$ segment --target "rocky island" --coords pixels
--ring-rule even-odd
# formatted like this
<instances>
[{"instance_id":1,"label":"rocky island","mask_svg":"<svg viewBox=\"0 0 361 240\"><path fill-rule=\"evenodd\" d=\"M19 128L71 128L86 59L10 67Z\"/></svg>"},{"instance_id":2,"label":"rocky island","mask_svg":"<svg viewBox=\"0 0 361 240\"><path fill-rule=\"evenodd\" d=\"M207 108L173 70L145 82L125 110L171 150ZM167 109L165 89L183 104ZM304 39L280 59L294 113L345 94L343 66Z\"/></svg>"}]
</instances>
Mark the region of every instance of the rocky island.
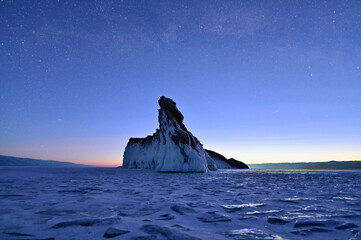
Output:
<instances>
[{"instance_id":1,"label":"rocky island","mask_svg":"<svg viewBox=\"0 0 361 240\"><path fill-rule=\"evenodd\" d=\"M186 127L183 123L184 117L177 107L175 102L172 99L162 96L158 102L160 106L158 118L159 126L155 133L144 138L130 138L125 150L123 158L123 168L154 169L161 172L201 172L214 171L218 169L231 168L248 168L248 166L242 162L233 159L227 159L222 155L210 150L205 150L200 142Z\"/></svg>"}]
</instances>

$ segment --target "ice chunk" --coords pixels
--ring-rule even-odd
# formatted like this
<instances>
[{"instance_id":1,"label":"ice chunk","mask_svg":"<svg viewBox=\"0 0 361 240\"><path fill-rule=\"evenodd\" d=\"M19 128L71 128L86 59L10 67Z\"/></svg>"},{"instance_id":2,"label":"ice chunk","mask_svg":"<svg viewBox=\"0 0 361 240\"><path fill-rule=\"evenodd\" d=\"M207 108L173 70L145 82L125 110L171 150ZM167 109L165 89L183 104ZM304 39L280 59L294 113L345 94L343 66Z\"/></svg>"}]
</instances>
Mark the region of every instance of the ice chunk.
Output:
<instances>
[{"instance_id":1,"label":"ice chunk","mask_svg":"<svg viewBox=\"0 0 361 240\"><path fill-rule=\"evenodd\" d=\"M181 205L177 204L179 205L172 205L170 208L174 211L181 215L185 215L187 213L195 213L196 211L192 208L191 208Z\"/></svg>"},{"instance_id":2,"label":"ice chunk","mask_svg":"<svg viewBox=\"0 0 361 240\"><path fill-rule=\"evenodd\" d=\"M130 232L131 231L124 230L120 230L116 228L112 227L111 227L107 229L103 236L105 238L110 238L117 237L117 236L126 234Z\"/></svg>"},{"instance_id":3,"label":"ice chunk","mask_svg":"<svg viewBox=\"0 0 361 240\"><path fill-rule=\"evenodd\" d=\"M141 231L142 230L147 233L153 235L160 235L164 237L165 239L180 240L200 240L199 238L191 236L187 234L181 232L177 230L171 229L170 228L153 225L145 225L141 227Z\"/></svg>"},{"instance_id":4,"label":"ice chunk","mask_svg":"<svg viewBox=\"0 0 361 240\"><path fill-rule=\"evenodd\" d=\"M114 222L120 218L117 217L113 217L109 218L99 218L81 219L71 221L67 221L61 222L53 226L54 229L63 228L73 226L82 226L86 227L98 224L110 224Z\"/></svg>"},{"instance_id":5,"label":"ice chunk","mask_svg":"<svg viewBox=\"0 0 361 240\"><path fill-rule=\"evenodd\" d=\"M233 230L225 234L227 236L236 239L245 239L262 240L266 239L273 240L282 240L284 239L280 236L274 234L270 234L263 231L259 229L249 228L243 228L245 229Z\"/></svg>"},{"instance_id":6,"label":"ice chunk","mask_svg":"<svg viewBox=\"0 0 361 240\"><path fill-rule=\"evenodd\" d=\"M227 216L223 215L214 212L210 212L203 214L197 218L201 221L207 223L218 222L222 222L233 221Z\"/></svg>"},{"instance_id":7,"label":"ice chunk","mask_svg":"<svg viewBox=\"0 0 361 240\"><path fill-rule=\"evenodd\" d=\"M269 217L267 221L272 224L284 225L285 224L289 222L289 221L279 218L275 217Z\"/></svg>"}]
</instances>

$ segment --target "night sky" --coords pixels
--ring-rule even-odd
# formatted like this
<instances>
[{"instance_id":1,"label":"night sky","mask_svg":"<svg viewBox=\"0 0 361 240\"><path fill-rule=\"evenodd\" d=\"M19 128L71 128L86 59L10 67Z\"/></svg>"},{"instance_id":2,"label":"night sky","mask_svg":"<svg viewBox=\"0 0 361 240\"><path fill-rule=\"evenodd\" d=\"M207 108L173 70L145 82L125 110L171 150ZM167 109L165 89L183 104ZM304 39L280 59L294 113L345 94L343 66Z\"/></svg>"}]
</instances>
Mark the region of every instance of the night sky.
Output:
<instances>
[{"instance_id":1,"label":"night sky","mask_svg":"<svg viewBox=\"0 0 361 240\"><path fill-rule=\"evenodd\" d=\"M57 160L105 166L121 165L125 145L130 137L143 137L153 133L157 127L158 99L162 94L173 99L185 117L185 125L207 148L248 163L295 161L361 160L361 1L268 1L73 1L16 1L0 1L0 154L13 156Z\"/></svg>"}]
</instances>

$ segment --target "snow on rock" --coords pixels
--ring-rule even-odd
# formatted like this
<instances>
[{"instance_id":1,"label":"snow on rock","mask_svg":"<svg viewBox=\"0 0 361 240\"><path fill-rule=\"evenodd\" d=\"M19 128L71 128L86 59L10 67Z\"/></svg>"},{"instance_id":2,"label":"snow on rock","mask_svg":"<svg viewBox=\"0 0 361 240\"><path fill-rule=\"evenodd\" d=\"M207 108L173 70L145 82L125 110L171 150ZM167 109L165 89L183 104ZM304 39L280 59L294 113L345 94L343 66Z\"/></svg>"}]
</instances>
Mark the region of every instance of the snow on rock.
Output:
<instances>
[{"instance_id":1,"label":"snow on rock","mask_svg":"<svg viewBox=\"0 0 361 240\"><path fill-rule=\"evenodd\" d=\"M172 99L162 96L158 102L160 106L158 118L159 127L154 134L143 138L130 138L124 153L123 164L124 168L154 169L161 172L204 172L217 170L218 165L214 159L208 153L198 139L189 132L183 122L184 117L177 107L175 102ZM219 162L219 168L234 168L227 162Z\"/></svg>"}]
</instances>

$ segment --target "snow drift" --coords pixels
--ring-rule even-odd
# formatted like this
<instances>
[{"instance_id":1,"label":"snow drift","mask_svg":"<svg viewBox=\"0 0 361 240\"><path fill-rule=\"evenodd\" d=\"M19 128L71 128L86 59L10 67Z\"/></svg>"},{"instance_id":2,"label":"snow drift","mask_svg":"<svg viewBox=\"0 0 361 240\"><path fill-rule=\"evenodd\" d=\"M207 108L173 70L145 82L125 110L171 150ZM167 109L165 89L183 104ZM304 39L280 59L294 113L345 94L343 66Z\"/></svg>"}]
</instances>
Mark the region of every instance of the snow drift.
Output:
<instances>
[{"instance_id":1,"label":"snow drift","mask_svg":"<svg viewBox=\"0 0 361 240\"><path fill-rule=\"evenodd\" d=\"M189 131L183 123L184 117L177 107L175 102L171 99L162 96L158 102L160 106L158 118L159 123L159 127L154 134L143 138L130 138L125 150L123 160L123 168L130 168L153 169L162 172L204 172L216 170L217 168L235 168L226 161L219 163L221 160L212 158L204 148L197 138ZM248 168L246 164L244 168Z\"/></svg>"}]
</instances>

